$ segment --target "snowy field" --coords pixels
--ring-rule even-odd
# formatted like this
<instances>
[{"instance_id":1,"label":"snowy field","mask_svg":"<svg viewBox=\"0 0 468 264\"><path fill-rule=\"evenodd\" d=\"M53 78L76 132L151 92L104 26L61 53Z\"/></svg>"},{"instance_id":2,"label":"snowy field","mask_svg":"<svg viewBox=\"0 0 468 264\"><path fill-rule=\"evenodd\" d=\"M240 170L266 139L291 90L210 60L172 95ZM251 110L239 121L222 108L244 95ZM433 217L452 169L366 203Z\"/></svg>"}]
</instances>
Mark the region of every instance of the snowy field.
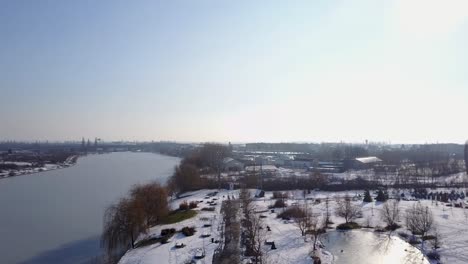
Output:
<instances>
[{"instance_id":1,"label":"snowy field","mask_svg":"<svg viewBox=\"0 0 468 264\"><path fill-rule=\"evenodd\" d=\"M237 192L221 191L215 196L206 199L207 194L214 190L203 190L184 194L184 198L177 199L171 202L171 207L174 209L178 208L179 204L184 201L190 202L193 201L202 201L195 210L199 213L196 216L190 219L174 224L157 226L150 229L149 233L140 237L142 239L160 235L161 229L172 228L179 230L186 226L196 228L196 233L192 236L187 237L181 233L176 233L167 244L162 244L158 243L128 251L120 261L119 264L143 264L168 263L166 264L186 263L190 262L193 258L198 250L205 250L205 257L199 260L197 263L205 264L212 263L212 259L214 252L220 245L219 243L212 243L211 238L218 240L220 237L220 222L223 218L220 214L221 204L222 200L227 199L227 195L237 195ZM212 201L214 197L216 200L215 212L201 211L200 209L208 206L207 201ZM175 243L182 243L186 245L184 248L176 248ZM209 223L212 227L202 227ZM210 235L202 239L202 234Z\"/></svg>"},{"instance_id":2,"label":"snowy field","mask_svg":"<svg viewBox=\"0 0 468 264\"><path fill-rule=\"evenodd\" d=\"M221 215L219 214L222 200L231 195L238 197L238 191L221 191L216 197L218 201L215 212L200 211L196 217L171 225L158 226L151 229L149 234L140 238L159 235L161 229L174 227L178 230L185 226L194 226L198 229L194 236L186 237L182 234L178 233L173 237L171 242L164 244L156 244L128 251L119 263L124 264L145 263L186 263L192 259L198 249L205 249L206 257L202 259L197 263L212 263L213 252L221 245L217 243L211 243L211 238L219 239ZM262 211L264 227L269 226L272 231L266 232L265 239L275 241L276 250L271 250L270 246L264 246L266 263L284 264L289 263L311 263L310 253L312 248L312 244L309 239L305 243L297 226L292 222L286 222L276 217L283 209L276 209L274 213L266 209L275 202L271 197L273 193L267 192L265 198L255 198L254 204L258 211ZM468 209L449 207L442 203L423 200L422 204L429 207L433 213L436 227L442 238L442 245L439 251L442 263L459 264L468 264ZM342 192L313 192L307 195L304 201L303 191L290 191L290 197L287 201L288 205L296 204L300 206L307 202L315 215L322 216L325 212L325 199L329 198L331 211L336 206L335 199L348 195L352 197L363 193L362 191ZM380 220L380 211L383 204L378 202L364 203L356 198L353 203L362 208L363 216L355 221L364 226L369 225L373 227L386 225ZM178 204L184 200L189 201L208 201L205 196L213 190L203 190L187 194L190 196L172 201L172 207L177 208ZM404 227L403 215L406 209L418 201L400 201L402 216L399 223ZM324 249L319 252L323 263L331 263L332 256ZM344 219L335 216L332 211L331 220L335 223L333 227L344 222ZM213 219L213 226L205 228L203 226L206 221L201 219ZM392 234L396 236L401 232L410 233L403 227ZM184 243L186 247L179 249L174 248L177 242ZM201 238L201 233L210 233L208 238ZM427 250L430 243L426 243ZM204 205L200 204L198 210ZM320 203L315 200L320 198Z\"/></svg>"}]
</instances>

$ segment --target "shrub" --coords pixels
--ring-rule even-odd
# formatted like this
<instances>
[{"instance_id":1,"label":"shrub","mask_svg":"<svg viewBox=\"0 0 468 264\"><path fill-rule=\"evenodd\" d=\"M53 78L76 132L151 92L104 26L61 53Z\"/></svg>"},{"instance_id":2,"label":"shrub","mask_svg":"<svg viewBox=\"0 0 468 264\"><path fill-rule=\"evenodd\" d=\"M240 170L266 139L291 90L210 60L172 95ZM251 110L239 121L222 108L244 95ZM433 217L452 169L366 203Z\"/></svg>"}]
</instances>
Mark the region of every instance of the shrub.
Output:
<instances>
[{"instance_id":1,"label":"shrub","mask_svg":"<svg viewBox=\"0 0 468 264\"><path fill-rule=\"evenodd\" d=\"M431 252L430 252L427 254L428 258L434 260L438 260L436 261L440 260L440 254L438 252L434 251L433 251Z\"/></svg>"},{"instance_id":2,"label":"shrub","mask_svg":"<svg viewBox=\"0 0 468 264\"><path fill-rule=\"evenodd\" d=\"M425 241L429 240L433 240L437 238L433 235L427 235L421 238Z\"/></svg>"},{"instance_id":3,"label":"shrub","mask_svg":"<svg viewBox=\"0 0 468 264\"><path fill-rule=\"evenodd\" d=\"M288 194L285 192L276 191L274 192L273 193L273 199L283 199L288 198Z\"/></svg>"},{"instance_id":4,"label":"shrub","mask_svg":"<svg viewBox=\"0 0 468 264\"><path fill-rule=\"evenodd\" d=\"M388 225L384 228L388 231L394 231L399 228L401 227L401 226L395 223L391 225Z\"/></svg>"},{"instance_id":5,"label":"shrub","mask_svg":"<svg viewBox=\"0 0 468 264\"><path fill-rule=\"evenodd\" d=\"M179 204L179 210L188 210L189 208L189 203L188 205L187 201L183 201L183 202Z\"/></svg>"},{"instance_id":6,"label":"shrub","mask_svg":"<svg viewBox=\"0 0 468 264\"><path fill-rule=\"evenodd\" d=\"M200 210L204 211L215 211L216 208L214 207L205 207Z\"/></svg>"},{"instance_id":7,"label":"shrub","mask_svg":"<svg viewBox=\"0 0 468 264\"><path fill-rule=\"evenodd\" d=\"M193 236L196 231L195 227L183 227L181 231L185 236Z\"/></svg>"},{"instance_id":8,"label":"shrub","mask_svg":"<svg viewBox=\"0 0 468 264\"><path fill-rule=\"evenodd\" d=\"M286 207L286 203L281 199L277 199L274 204L273 207L274 208L282 208Z\"/></svg>"},{"instance_id":9,"label":"shrub","mask_svg":"<svg viewBox=\"0 0 468 264\"><path fill-rule=\"evenodd\" d=\"M386 229L385 229L380 226L376 226L374 229L376 233L377 232L382 233L386 231Z\"/></svg>"},{"instance_id":10,"label":"shrub","mask_svg":"<svg viewBox=\"0 0 468 264\"><path fill-rule=\"evenodd\" d=\"M168 243L170 238L172 235L168 236L165 236L161 238L160 242L163 244L167 244Z\"/></svg>"},{"instance_id":11,"label":"shrub","mask_svg":"<svg viewBox=\"0 0 468 264\"><path fill-rule=\"evenodd\" d=\"M397 234L403 238L407 239L409 235L407 233L403 232L400 232Z\"/></svg>"},{"instance_id":12,"label":"shrub","mask_svg":"<svg viewBox=\"0 0 468 264\"><path fill-rule=\"evenodd\" d=\"M196 201L193 201L189 203L189 208L192 209L197 208L198 204Z\"/></svg>"},{"instance_id":13,"label":"shrub","mask_svg":"<svg viewBox=\"0 0 468 264\"><path fill-rule=\"evenodd\" d=\"M286 219L298 218L302 218L306 216L305 211L300 208L296 206L294 206L285 210L285 211L278 215L279 218Z\"/></svg>"},{"instance_id":14,"label":"shrub","mask_svg":"<svg viewBox=\"0 0 468 264\"><path fill-rule=\"evenodd\" d=\"M320 257L316 256L312 256L313 264L321 264L322 263Z\"/></svg>"},{"instance_id":15,"label":"shrub","mask_svg":"<svg viewBox=\"0 0 468 264\"><path fill-rule=\"evenodd\" d=\"M354 222L347 222L349 223L344 223L337 226L336 229L341 230L345 230L358 229L362 227L358 224Z\"/></svg>"},{"instance_id":16,"label":"shrub","mask_svg":"<svg viewBox=\"0 0 468 264\"><path fill-rule=\"evenodd\" d=\"M413 236L412 235L408 242L409 243L413 245L418 244L421 242L417 237Z\"/></svg>"},{"instance_id":17,"label":"shrub","mask_svg":"<svg viewBox=\"0 0 468 264\"><path fill-rule=\"evenodd\" d=\"M165 236L170 235L175 233L177 231L173 228L169 228L171 229L162 229L160 234L161 236Z\"/></svg>"}]
</instances>

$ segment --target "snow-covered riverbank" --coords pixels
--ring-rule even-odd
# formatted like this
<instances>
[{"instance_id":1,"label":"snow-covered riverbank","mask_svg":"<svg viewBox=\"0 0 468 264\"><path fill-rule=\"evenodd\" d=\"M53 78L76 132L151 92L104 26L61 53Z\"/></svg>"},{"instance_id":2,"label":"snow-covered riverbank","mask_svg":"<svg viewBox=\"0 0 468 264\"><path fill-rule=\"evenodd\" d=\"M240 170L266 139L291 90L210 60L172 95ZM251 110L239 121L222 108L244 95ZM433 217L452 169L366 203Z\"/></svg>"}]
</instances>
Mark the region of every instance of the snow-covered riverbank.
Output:
<instances>
[{"instance_id":1,"label":"snow-covered riverbank","mask_svg":"<svg viewBox=\"0 0 468 264\"><path fill-rule=\"evenodd\" d=\"M62 163L58 164L47 163L40 167L33 167L33 164L25 162L8 162L11 164L17 165L20 169L10 170L6 170L0 173L0 179L5 178L33 174L48 171L66 168L75 165L79 157L77 154L72 156L68 157L66 161Z\"/></svg>"}]
</instances>

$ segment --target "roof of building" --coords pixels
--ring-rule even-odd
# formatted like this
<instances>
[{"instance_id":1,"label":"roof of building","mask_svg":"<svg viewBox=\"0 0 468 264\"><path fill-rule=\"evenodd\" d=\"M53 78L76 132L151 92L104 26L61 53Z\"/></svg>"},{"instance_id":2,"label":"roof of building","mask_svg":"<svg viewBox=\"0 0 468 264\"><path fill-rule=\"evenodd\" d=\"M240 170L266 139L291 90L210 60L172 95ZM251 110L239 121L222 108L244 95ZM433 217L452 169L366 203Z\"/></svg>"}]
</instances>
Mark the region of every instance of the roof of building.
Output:
<instances>
[{"instance_id":1,"label":"roof of building","mask_svg":"<svg viewBox=\"0 0 468 264\"><path fill-rule=\"evenodd\" d=\"M377 157L373 156L369 157L365 157L357 158L355 160L362 163L366 164L373 163L382 162L382 160Z\"/></svg>"},{"instance_id":2,"label":"roof of building","mask_svg":"<svg viewBox=\"0 0 468 264\"><path fill-rule=\"evenodd\" d=\"M277 169L277 167L273 165L264 165L262 166L258 165L256 166L249 166L245 167L245 170L248 171L276 171Z\"/></svg>"}]
</instances>

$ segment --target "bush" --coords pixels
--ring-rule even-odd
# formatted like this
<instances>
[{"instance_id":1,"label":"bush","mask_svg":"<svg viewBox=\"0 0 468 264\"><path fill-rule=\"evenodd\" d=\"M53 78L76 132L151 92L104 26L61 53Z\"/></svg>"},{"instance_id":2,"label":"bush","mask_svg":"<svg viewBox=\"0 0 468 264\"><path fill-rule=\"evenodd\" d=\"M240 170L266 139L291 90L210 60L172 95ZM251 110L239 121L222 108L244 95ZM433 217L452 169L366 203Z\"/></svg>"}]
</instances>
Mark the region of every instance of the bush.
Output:
<instances>
[{"instance_id":1,"label":"bush","mask_svg":"<svg viewBox=\"0 0 468 264\"><path fill-rule=\"evenodd\" d=\"M433 235L427 235L421 238L425 241L429 240L433 240L437 238Z\"/></svg>"},{"instance_id":2,"label":"bush","mask_svg":"<svg viewBox=\"0 0 468 264\"><path fill-rule=\"evenodd\" d=\"M344 223L337 226L336 229L341 230L345 230L358 229L362 227L358 224L354 222L347 222L349 223Z\"/></svg>"},{"instance_id":3,"label":"bush","mask_svg":"<svg viewBox=\"0 0 468 264\"><path fill-rule=\"evenodd\" d=\"M179 210L183 210L184 211L189 209L189 203L188 205L187 201L183 201L183 202L179 204Z\"/></svg>"},{"instance_id":4,"label":"bush","mask_svg":"<svg viewBox=\"0 0 468 264\"><path fill-rule=\"evenodd\" d=\"M403 232L400 232L397 234L403 238L407 239L409 236L407 233Z\"/></svg>"},{"instance_id":5,"label":"bush","mask_svg":"<svg viewBox=\"0 0 468 264\"><path fill-rule=\"evenodd\" d=\"M204 211L215 211L216 208L214 207L205 207L200 210Z\"/></svg>"},{"instance_id":6,"label":"bush","mask_svg":"<svg viewBox=\"0 0 468 264\"><path fill-rule=\"evenodd\" d=\"M322 263L320 257L316 256L312 256L313 264L321 264Z\"/></svg>"},{"instance_id":7,"label":"bush","mask_svg":"<svg viewBox=\"0 0 468 264\"><path fill-rule=\"evenodd\" d=\"M386 229L385 229L380 226L376 226L374 230L376 231L374 232L377 232L382 233L386 231Z\"/></svg>"},{"instance_id":8,"label":"bush","mask_svg":"<svg viewBox=\"0 0 468 264\"><path fill-rule=\"evenodd\" d=\"M274 204L273 207L274 208L282 208L286 207L286 203L281 199L277 199Z\"/></svg>"},{"instance_id":9,"label":"bush","mask_svg":"<svg viewBox=\"0 0 468 264\"><path fill-rule=\"evenodd\" d=\"M396 224L389 225L384 228L388 231L394 231L399 228L401 227L401 226L395 223Z\"/></svg>"},{"instance_id":10,"label":"bush","mask_svg":"<svg viewBox=\"0 0 468 264\"><path fill-rule=\"evenodd\" d=\"M430 252L427 255L429 259L435 260L439 261L440 259L440 254L438 252L434 251Z\"/></svg>"},{"instance_id":11,"label":"bush","mask_svg":"<svg viewBox=\"0 0 468 264\"><path fill-rule=\"evenodd\" d=\"M296 206L294 206L285 210L285 211L278 215L279 218L286 219L298 218L302 218L306 216L305 211L300 208Z\"/></svg>"},{"instance_id":12,"label":"bush","mask_svg":"<svg viewBox=\"0 0 468 264\"><path fill-rule=\"evenodd\" d=\"M273 193L273 199L284 199L288 198L288 194L285 192L276 191L274 192Z\"/></svg>"},{"instance_id":13,"label":"bush","mask_svg":"<svg viewBox=\"0 0 468 264\"><path fill-rule=\"evenodd\" d=\"M182 233L186 236L193 236L196 231L195 227L183 227L181 230Z\"/></svg>"},{"instance_id":14,"label":"bush","mask_svg":"<svg viewBox=\"0 0 468 264\"><path fill-rule=\"evenodd\" d=\"M195 201L193 201L189 203L189 208L192 209L197 208L198 207L198 203Z\"/></svg>"},{"instance_id":15,"label":"bush","mask_svg":"<svg viewBox=\"0 0 468 264\"><path fill-rule=\"evenodd\" d=\"M418 244L421 242L417 237L413 236L412 235L408 242L409 243L413 245Z\"/></svg>"},{"instance_id":16,"label":"bush","mask_svg":"<svg viewBox=\"0 0 468 264\"><path fill-rule=\"evenodd\" d=\"M173 228L169 228L171 229L162 229L160 235L162 236L166 236L172 234L173 234L177 231Z\"/></svg>"}]
</instances>

